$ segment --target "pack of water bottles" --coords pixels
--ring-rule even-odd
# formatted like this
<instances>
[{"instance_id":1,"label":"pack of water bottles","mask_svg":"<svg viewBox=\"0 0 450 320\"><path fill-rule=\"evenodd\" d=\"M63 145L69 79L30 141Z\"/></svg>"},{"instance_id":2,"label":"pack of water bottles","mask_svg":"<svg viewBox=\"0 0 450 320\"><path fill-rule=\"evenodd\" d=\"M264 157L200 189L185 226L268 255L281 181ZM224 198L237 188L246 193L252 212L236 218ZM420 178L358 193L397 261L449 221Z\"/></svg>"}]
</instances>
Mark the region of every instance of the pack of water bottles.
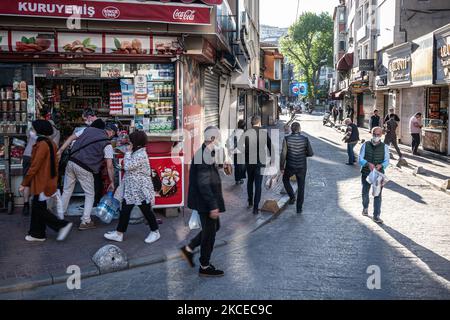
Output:
<instances>
[{"instance_id":1,"label":"pack of water bottles","mask_svg":"<svg viewBox=\"0 0 450 320\"><path fill-rule=\"evenodd\" d=\"M114 197L112 192L108 192L100 201L96 209L96 214L100 219L103 223L109 224L114 220L119 218L120 214L120 202L116 199Z\"/></svg>"}]
</instances>

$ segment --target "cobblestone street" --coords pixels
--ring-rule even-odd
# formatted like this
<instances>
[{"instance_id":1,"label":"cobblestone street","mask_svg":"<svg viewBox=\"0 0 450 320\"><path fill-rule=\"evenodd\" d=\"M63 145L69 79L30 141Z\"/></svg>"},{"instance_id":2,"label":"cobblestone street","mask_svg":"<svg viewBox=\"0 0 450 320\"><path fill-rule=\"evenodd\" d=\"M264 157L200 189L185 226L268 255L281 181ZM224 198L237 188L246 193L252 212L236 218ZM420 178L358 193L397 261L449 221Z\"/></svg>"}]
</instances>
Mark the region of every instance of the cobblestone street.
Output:
<instances>
[{"instance_id":1,"label":"cobblestone street","mask_svg":"<svg viewBox=\"0 0 450 320\"><path fill-rule=\"evenodd\" d=\"M221 279L202 279L180 259L133 270L90 278L82 281L80 290L69 291L65 284L38 288L34 290L0 294L0 299L231 299L450 299L450 198L448 194L434 189L423 181L392 166L386 171L390 181L383 193L382 217L386 225L380 227L370 219L361 215L361 187L359 167L344 166L347 159L345 146L341 141L342 135L335 130L322 126L321 117L301 115L302 130L310 137L316 155L309 162L304 213L297 216L293 207L289 207L273 222L250 234L236 238L227 245L216 249L213 255L213 264L224 269L225 277ZM370 290L366 287L369 275L366 270L371 266L378 266L381 272L381 290ZM242 215L251 215L248 211L242 209Z\"/></svg>"}]
</instances>

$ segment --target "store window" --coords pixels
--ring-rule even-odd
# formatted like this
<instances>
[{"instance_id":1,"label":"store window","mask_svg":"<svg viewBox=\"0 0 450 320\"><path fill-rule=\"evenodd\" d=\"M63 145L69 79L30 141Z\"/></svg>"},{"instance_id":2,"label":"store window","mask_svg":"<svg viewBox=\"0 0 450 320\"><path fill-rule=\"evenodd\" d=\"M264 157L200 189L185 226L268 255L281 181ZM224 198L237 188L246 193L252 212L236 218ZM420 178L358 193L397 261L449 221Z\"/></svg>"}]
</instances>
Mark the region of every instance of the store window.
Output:
<instances>
[{"instance_id":1,"label":"store window","mask_svg":"<svg viewBox=\"0 0 450 320\"><path fill-rule=\"evenodd\" d=\"M60 129L63 138L69 136L75 128L84 126L82 115L83 109L92 108L102 119L118 122L123 130L138 129L146 131L149 135L160 136L170 135L180 125L176 121L177 117L175 75L175 64L56 64L54 65L37 65L34 70L36 89L36 106L39 113L50 113L52 118Z\"/></svg>"}]
</instances>

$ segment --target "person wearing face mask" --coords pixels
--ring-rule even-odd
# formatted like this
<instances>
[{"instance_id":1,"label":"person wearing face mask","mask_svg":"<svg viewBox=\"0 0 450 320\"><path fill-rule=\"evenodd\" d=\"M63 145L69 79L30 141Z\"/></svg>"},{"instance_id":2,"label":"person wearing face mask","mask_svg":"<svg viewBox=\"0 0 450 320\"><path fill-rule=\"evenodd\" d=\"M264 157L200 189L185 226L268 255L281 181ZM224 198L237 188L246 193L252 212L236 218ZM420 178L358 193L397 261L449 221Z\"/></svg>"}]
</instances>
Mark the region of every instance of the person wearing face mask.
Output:
<instances>
[{"instance_id":1,"label":"person wearing face mask","mask_svg":"<svg viewBox=\"0 0 450 320\"><path fill-rule=\"evenodd\" d=\"M66 168L64 180L63 203L64 212L66 212L77 181L79 182L85 194L84 210L79 230L82 231L96 228L91 218L91 214L95 200L95 180L94 175L99 173L105 159L106 161L110 184L107 191L115 191L114 178L114 167L113 163L114 153L111 143L111 138L117 134L118 128L113 124L106 125L101 119L97 119L90 127L86 128L80 136L76 140L71 150L69 160Z\"/></svg>"},{"instance_id":2,"label":"person wearing face mask","mask_svg":"<svg viewBox=\"0 0 450 320\"><path fill-rule=\"evenodd\" d=\"M208 127L205 131L205 140L203 145L196 153L192 161L190 172L188 196L188 207L199 212L202 227L202 231L186 246L181 249L181 255L188 262L190 267L195 267L193 258L195 248L200 247L200 262L199 275L206 277L220 277L224 275L224 272L216 268L209 262L213 251L217 231L220 229L220 217L221 213L225 212L225 202L223 196L221 178L218 169L217 143L220 138L220 132L218 128L214 127Z\"/></svg>"},{"instance_id":3,"label":"person wearing face mask","mask_svg":"<svg viewBox=\"0 0 450 320\"><path fill-rule=\"evenodd\" d=\"M42 242L46 240L46 226L58 232L57 240L61 241L65 240L72 228L72 223L59 219L49 212L47 208L47 201L56 195L57 189L58 171L56 153L57 148L54 142L49 138L53 133L52 125L48 121L42 120L37 120L32 123L33 130L37 136L36 142L32 148L31 164L19 188L19 192L24 192L26 188L30 189L33 196L32 212L29 232L25 240L31 242Z\"/></svg>"},{"instance_id":4,"label":"person wearing face mask","mask_svg":"<svg viewBox=\"0 0 450 320\"><path fill-rule=\"evenodd\" d=\"M369 193L371 186L366 180L370 173L374 170L376 170L384 174L385 170L389 165L390 154L389 153L389 147L381 141L383 132L382 127L375 127L372 131L372 140L364 143L360 151L359 161L361 168L362 180L362 191L363 215L368 217L369 213L368 211L370 202ZM380 218L381 213L382 193L381 191L380 195L374 198L374 205L373 220L377 223L382 224L383 222Z\"/></svg>"}]
</instances>

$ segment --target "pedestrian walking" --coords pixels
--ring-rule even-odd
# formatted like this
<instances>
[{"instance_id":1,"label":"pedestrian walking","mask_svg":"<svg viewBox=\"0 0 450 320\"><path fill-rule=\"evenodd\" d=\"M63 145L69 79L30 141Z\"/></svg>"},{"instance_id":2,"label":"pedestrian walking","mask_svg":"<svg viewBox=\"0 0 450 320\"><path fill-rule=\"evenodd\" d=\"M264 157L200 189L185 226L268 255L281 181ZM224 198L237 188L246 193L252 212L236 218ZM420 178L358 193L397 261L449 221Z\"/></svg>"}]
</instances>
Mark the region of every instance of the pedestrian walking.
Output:
<instances>
[{"instance_id":1,"label":"pedestrian walking","mask_svg":"<svg viewBox=\"0 0 450 320\"><path fill-rule=\"evenodd\" d=\"M381 127L375 127L372 131L372 140L364 143L360 151L359 160L361 168L362 193L363 215L368 217L369 213L369 208L370 200L369 193L371 186L366 180L370 173L374 170L376 170L384 174L385 170L389 164L389 150L388 146L381 142L382 134L383 131ZM382 193L382 188L380 194L374 198L374 205L373 220L377 223L382 224L383 222L380 217L381 215Z\"/></svg>"},{"instance_id":2,"label":"pedestrian walking","mask_svg":"<svg viewBox=\"0 0 450 320\"><path fill-rule=\"evenodd\" d=\"M110 241L123 242L124 235L127 231L129 225L132 209L137 205L150 225L151 232L145 240L146 244L152 244L160 239L159 227L155 216L152 209L155 203L155 193L152 181L152 172L146 150L147 136L144 131L136 131L129 136L130 142L127 148L124 159L124 166L125 174L122 183L117 192L122 200L122 206L120 214L119 223L116 231L108 232L103 236Z\"/></svg>"},{"instance_id":3,"label":"pedestrian walking","mask_svg":"<svg viewBox=\"0 0 450 320\"><path fill-rule=\"evenodd\" d=\"M379 115L379 111L378 110L374 110L373 114L370 119L369 122L369 127L371 132L372 130L372 129L376 127L380 127L381 125L381 119Z\"/></svg>"},{"instance_id":4,"label":"pedestrian walking","mask_svg":"<svg viewBox=\"0 0 450 320\"><path fill-rule=\"evenodd\" d=\"M190 170L188 197L188 207L199 212L201 223L202 231L186 246L181 249L182 258L183 256L192 268L196 266L193 260L195 248L200 247L200 262L199 275L209 277L219 277L224 275L223 271L215 268L210 262L215 242L216 234L220 227L220 214L225 212L225 205L222 192L221 180L218 169L217 156L216 148L220 140L220 132L218 128L214 127L208 127L205 132L205 141L201 148L195 154Z\"/></svg>"},{"instance_id":5,"label":"pedestrian walking","mask_svg":"<svg viewBox=\"0 0 450 320\"><path fill-rule=\"evenodd\" d=\"M338 123L337 122L338 117L339 113L338 108L335 106L333 106L332 113L334 121L334 124Z\"/></svg>"},{"instance_id":6,"label":"pedestrian walking","mask_svg":"<svg viewBox=\"0 0 450 320\"><path fill-rule=\"evenodd\" d=\"M233 157L234 166L235 180L236 185L243 184L246 177L246 170L245 163L240 163L238 156L240 152L238 148L238 143L242 136L245 132L245 127L246 125L244 120L239 120L238 124L238 128L234 130L232 134L227 141L226 146L230 157Z\"/></svg>"},{"instance_id":7,"label":"pedestrian walking","mask_svg":"<svg viewBox=\"0 0 450 320\"><path fill-rule=\"evenodd\" d=\"M347 117L348 119L349 117L352 121L353 123L354 119L354 109L351 105L347 105L346 109Z\"/></svg>"},{"instance_id":8,"label":"pedestrian walking","mask_svg":"<svg viewBox=\"0 0 450 320\"><path fill-rule=\"evenodd\" d=\"M413 155L419 155L418 150L419 147L421 143L421 129L423 128L422 121L422 113L418 112L420 113L416 113L412 118L411 116L409 127L410 127L410 131L412 138L412 151Z\"/></svg>"},{"instance_id":9,"label":"pedestrian walking","mask_svg":"<svg viewBox=\"0 0 450 320\"><path fill-rule=\"evenodd\" d=\"M114 152L111 143L111 138L117 134L117 127L109 125L108 129L101 119L97 119L92 125L84 130L80 137L77 138L72 148L69 161L66 169L64 182L63 201L63 207L66 212L77 181L79 182L85 194L84 210L79 229L82 231L95 228L95 224L91 219L91 214L95 199L94 174L98 174L104 160L107 162L108 173L110 184L107 191L114 191L115 187L114 180L114 169L113 164ZM96 126L105 128L104 130L94 127Z\"/></svg>"},{"instance_id":10,"label":"pedestrian walking","mask_svg":"<svg viewBox=\"0 0 450 320\"><path fill-rule=\"evenodd\" d=\"M399 116L395 113L395 109L394 108L390 108L389 111L389 113L385 116L384 120L384 124L388 122L392 115L394 117L395 121L399 123L400 121L400 120Z\"/></svg>"},{"instance_id":11,"label":"pedestrian walking","mask_svg":"<svg viewBox=\"0 0 450 320\"><path fill-rule=\"evenodd\" d=\"M354 124L350 118L346 118L348 119L345 119L345 125L347 126L346 133L343 139L343 140L347 145L348 161L347 165L354 165L355 162L356 164L356 157L355 159L354 149L356 145L359 141L359 131L358 127Z\"/></svg>"},{"instance_id":12,"label":"pedestrian walking","mask_svg":"<svg viewBox=\"0 0 450 320\"><path fill-rule=\"evenodd\" d=\"M397 131L398 126L398 122L397 122L394 114L393 113L390 117L389 122L388 120L385 124L385 133L386 131L385 137L384 144L388 146L393 145L397 152L399 157L399 160L403 159L403 154L402 154L398 145L398 140L396 131ZM393 158L392 154L390 154L391 158Z\"/></svg>"},{"instance_id":13,"label":"pedestrian walking","mask_svg":"<svg viewBox=\"0 0 450 320\"><path fill-rule=\"evenodd\" d=\"M292 134L284 138L280 162L280 168L283 175L283 184L290 198L289 204L291 205L295 204L296 199L290 182L290 178L295 175L298 184L297 201L297 213L301 214L303 209L305 185L305 181L307 170L307 158L314 155L309 139L301 134L301 128L300 123L296 122L291 125Z\"/></svg>"},{"instance_id":14,"label":"pedestrian walking","mask_svg":"<svg viewBox=\"0 0 450 320\"><path fill-rule=\"evenodd\" d=\"M36 143L38 138L35 131L32 127L27 133L27 144L23 154L23 177L25 178L27 174L31 164L31 158L33 147ZM22 213L24 216L28 216L30 212L30 207L29 203L30 199L30 188L26 186L23 192L24 202ZM59 131L52 120L47 121L50 123L53 129L53 133L49 137L55 144L57 146L59 145L60 135ZM58 189L52 200L56 201L58 209L62 207L61 199L61 195ZM58 215L61 220L64 216L59 210Z\"/></svg>"},{"instance_id":15,"label":"pedestrian walking","mask_svg":"<svg viewBox=\"0 0 450 320\"><path fill-rule=\"evenodd\" d=\"M344 110L342 106L339 106L338 110L339 116L339 122L341 125L344 120Z\"/></svg>"},{"instance_id":16,"label":"pedestrian walking","mask_svg":"<svg viewBox=\"0 0 450 320\"><path fill-rule=\"evenodd\" d=\"M46 240L46 226L58 232L57 240L62 241L66 239L72 227L72 223L59 219L49 212L47 208L47 200L54 196L57 191L58 170L57 167L57 148L54 142L49 138L53 133L53 127L48 121L42 120L37 120L32 123L32 131L31 135L37 137L36 142L32 149L31 163L26 175L18 191L23 192L27 186L33 196L30 229L24 240L31 242L42 242Z\"/></svg>"},{"instance_id":17,"label":"pedestrian walking","mask_svg":"<svg viewBox=\"0 0 450 320\"><path fill-rule=\"evenodd\" d=\"M271 163L272 147L272 143L267 130L261 128L261 116L254 116L251 121L252 125L252 129L248 130L243 136L239 144L240 150L244 149L245 160L247 175L247 183L248 209L253 208L253 214L256 215L260 214L259 206L261 199L263 176L262 172L267 165Z\"/></svg>"}]
</instances>

